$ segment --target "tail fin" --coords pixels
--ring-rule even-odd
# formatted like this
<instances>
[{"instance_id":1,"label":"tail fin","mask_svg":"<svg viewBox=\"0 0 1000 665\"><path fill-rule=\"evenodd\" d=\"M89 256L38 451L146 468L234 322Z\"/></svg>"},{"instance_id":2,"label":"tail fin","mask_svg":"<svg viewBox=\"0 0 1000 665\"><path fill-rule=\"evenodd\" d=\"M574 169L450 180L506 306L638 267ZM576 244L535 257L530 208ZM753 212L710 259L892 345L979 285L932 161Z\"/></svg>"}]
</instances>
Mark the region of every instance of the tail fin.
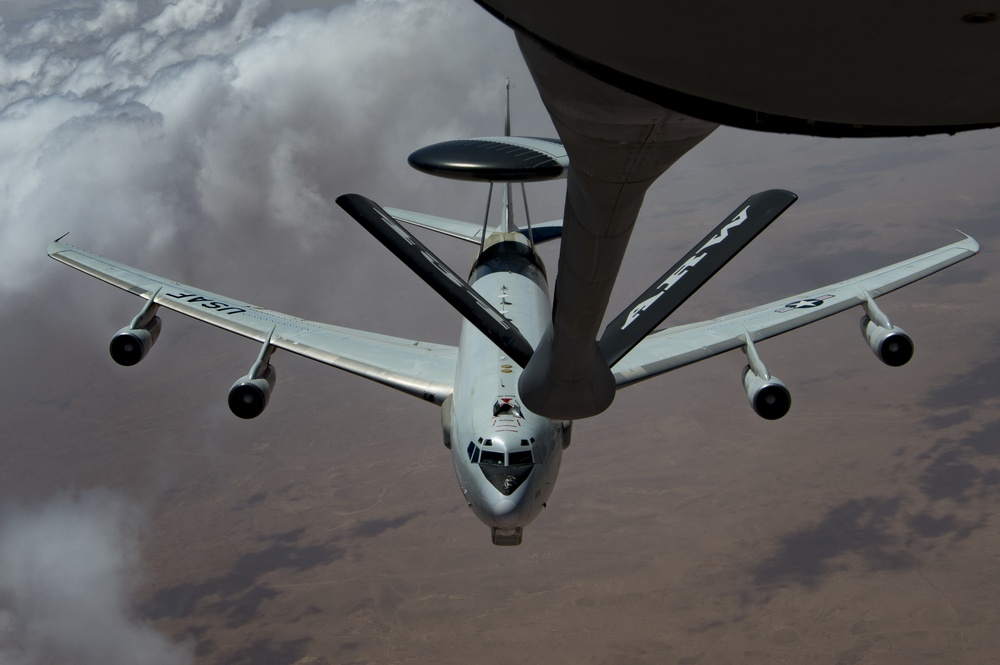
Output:
<instances>
[{"instance_id":1,"label":"tail fin","mask_svg":"<svg viewBox=\"0 0 1000 665\"><path fill-rule=\"evenodd\" d=\"M510 81L509 77L505 79L505 120L504 137L511 137L510 128L511 125L510 120Z\"/></svg>"},{"instance_id":2,"label":"tail fin","mask_svg":"<svg viewBox=\"0 0 1000 665\"><path fill-rule=\"evenodd\" d=\"M408 161L418 170L438 176L490 183L483 223L480 225L393 208L386 209L397 220L478 244L482 247L489 230L489 220L494 185L503 185L500 222L495 229L501 234L521 232L532 245L561 237L561 219L533 227L529 214L524 183L565 177L569 166L567 151L559 140L511 136L510 78L505 80L504 132L502 137L493 137L448 141L421 148L410 155ZM512 185L520 182L526 229L518 228L514 221Z\"/></svg>"},{"instance_id":3,"label":"tail fin","mask_svg":"<svg viewBox=\"0 0 1000 665\"><path fill-rule=\"evenodd\" d=\"M512 184L506 181L503 194L501 224L499 229L501 233L508 233L516 231L517 227L514 223L511 205L512 195ZM505 81L505 107L504 136L510 138L510 81L508 77Z\"/></svg>"}]
</instances>

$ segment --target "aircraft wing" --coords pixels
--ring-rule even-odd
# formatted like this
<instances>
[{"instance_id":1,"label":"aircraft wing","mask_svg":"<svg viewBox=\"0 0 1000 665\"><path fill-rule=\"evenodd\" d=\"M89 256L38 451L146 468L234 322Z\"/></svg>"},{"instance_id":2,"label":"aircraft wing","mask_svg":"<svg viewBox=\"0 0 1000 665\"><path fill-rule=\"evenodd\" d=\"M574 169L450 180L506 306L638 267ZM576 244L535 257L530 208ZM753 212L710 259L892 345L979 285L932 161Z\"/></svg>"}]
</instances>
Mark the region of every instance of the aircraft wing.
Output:
<instances>
[{"instance_id":1,"label":"aircraft wing","mask_svg":"<svg viewBox=\"0 0 1000 665\"><path fill-rule=\"evenodd\" d=\"M440 405L452 392L457 358L456 347L404 339L304 320L172 281L104 258L56 240L48 247L48 254L54 259L112 285L148 300L152 297L157 305L262 343L270 339L271 345L352 373Z\"/></svg>"},{"instance_id":2,"label":"aircraft wing","mask_svg":"<svg viewBox=\"0 0 1000 665\"><path fill-rule=\"evenodd\" d=\"M875 298L907 285L972 256L978 252L979 244L967 235L963 240L916 257L848 280L711 320L668 328L649 335L612 368L618 389L675 369L746 345L745 339L747 335L755 342L787 332L866 302L868 294Z\"/></svg>"}]
</instances>

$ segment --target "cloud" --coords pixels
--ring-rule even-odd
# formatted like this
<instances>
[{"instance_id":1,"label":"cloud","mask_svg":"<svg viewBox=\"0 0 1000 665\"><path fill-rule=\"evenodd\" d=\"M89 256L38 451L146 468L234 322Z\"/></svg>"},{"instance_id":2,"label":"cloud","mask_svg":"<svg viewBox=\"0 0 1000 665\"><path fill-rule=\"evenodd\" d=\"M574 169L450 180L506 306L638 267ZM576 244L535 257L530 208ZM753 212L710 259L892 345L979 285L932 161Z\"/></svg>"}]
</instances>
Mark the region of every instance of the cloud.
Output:
<instances>
[{"instance_id":1,"label":"cloud","mask_svg":"<svg viewBox=\"0 0 1000 665\"><path fill-rule=\"evenodd\" d=\"M107 0L51 11L20 22L0 23L0 178L5 185L0 204L0 293L17 293L35 285L46 241L67 231L86 230L72 239L100 250L129 248L119 253L134 261L190 244L207 229L224 229L261 239L268 233L286 232L295 252L307 249L340 213L332 200L349 190L384 191L405 170L405 154L429 141L468 134L476 122L490 114L499 128L499 99L503 74L523 69L506 29L468 1L370 0L323 9L285 13L268 0L190 0L155 4ZM485 48L491 41L507 45L500 50Z\"/></svg>"},{"instance_id":2,"label":"cloud","mask_svg":"<svg viewBox=\"0 0 1000 665\"><path fill-rule=\"evenodd\" d=\"M7 505L0 520L0 665L30 665L54 662L83 665L180 665L194 660L189 646L172 643L132 613L131 599L140 581L140 535L143 513L121 495L107 489L95 489L77 494L63 493L44 503L29 505Z\"/></svg>"}]
</instances>

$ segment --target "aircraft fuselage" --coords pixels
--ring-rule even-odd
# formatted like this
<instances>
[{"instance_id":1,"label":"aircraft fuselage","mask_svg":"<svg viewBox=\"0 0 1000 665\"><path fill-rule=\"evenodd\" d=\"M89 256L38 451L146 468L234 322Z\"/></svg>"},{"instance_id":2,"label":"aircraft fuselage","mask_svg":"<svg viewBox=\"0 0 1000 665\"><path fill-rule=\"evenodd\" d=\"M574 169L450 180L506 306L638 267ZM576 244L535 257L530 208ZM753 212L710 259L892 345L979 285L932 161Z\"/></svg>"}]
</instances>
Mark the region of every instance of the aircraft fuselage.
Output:
<instances>
[{"instance_id":1,"label":"aircraft fuselage","mask_svg":"<svg viewBox=\"0 0 1000 665\"><path fill-rule=\"evenodd\" d=\"M569 442L570 424L550 419L531 412L522 405L517 389L521 369L468 321L463 321L452 405L445 413L450 434L451 454L460 488L475 515L492 530L496 544L516 544L520 542L522 529L537 517L551 495L559 468L563 449ZM492 235L473 268L469 281L475 290L513 322L531 344L536 345L548 324L551 310L544 267L521 233Z\"/></svg>"}]
</instances>

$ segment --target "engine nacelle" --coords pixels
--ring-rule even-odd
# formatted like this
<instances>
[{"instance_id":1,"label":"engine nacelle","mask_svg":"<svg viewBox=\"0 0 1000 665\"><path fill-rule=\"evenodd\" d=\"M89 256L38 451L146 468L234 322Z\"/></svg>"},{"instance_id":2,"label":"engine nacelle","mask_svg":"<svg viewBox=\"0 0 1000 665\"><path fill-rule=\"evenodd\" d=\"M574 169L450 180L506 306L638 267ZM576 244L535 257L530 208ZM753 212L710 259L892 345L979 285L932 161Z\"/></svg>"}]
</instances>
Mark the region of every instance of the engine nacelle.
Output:
<instances>
[{"instance_id":1,"label":"engine nacelle","mask_svg":"<svg viewBox=\"0 0 1000 665\"><path fill-rule=\"evenodd\" d=\"M252 378L252 373L240 378L233 384L228 397L228 405L234 415L244 419L251 419L257 417L263 412L267 405L276 380L276 373L273 367L269 363L259 378Z\"/></svg>"},{"instance_id":2,"label":"engine nacelle","mask_svg":"<svg viewBox=\"0 0 1000 665\"><path fill-rule=\"evenodd\" d=\"M161 319L154 315L144 326L134 328L126 326L117 332L112 339L109 346L110 355L116 363L125 366L132 366L141 361L152 347L159 335L161 328Z\"/></svg>"},{"instance_id":3,"label":"engine nacelle","mask_svg":"<svg viewBox=\"0 0 1000 665\"><path fill-rule=\"evenodd\" d=\"M790 393L784 383L776 377L771 376L767 379L758 376L748 364L743 370L743 381L748 400L755 413L764 419L776 420L786 415L790 408L791 402Z\"/></svg>"},{"instance_id":4,"label":"engine nacelle","mask_svg":"<svg viewBox=\"0 0 1000 665\"><path fill-rule=\"evenodd\" d=\"M896 326L884 327L877 324L866 315L861 317L860 324L862 333L867 343L874 353L884 364L895 367L901 366L907 363L913 356L914 348L912 340L906 332Z\"/></svg>"}]
</instances>

